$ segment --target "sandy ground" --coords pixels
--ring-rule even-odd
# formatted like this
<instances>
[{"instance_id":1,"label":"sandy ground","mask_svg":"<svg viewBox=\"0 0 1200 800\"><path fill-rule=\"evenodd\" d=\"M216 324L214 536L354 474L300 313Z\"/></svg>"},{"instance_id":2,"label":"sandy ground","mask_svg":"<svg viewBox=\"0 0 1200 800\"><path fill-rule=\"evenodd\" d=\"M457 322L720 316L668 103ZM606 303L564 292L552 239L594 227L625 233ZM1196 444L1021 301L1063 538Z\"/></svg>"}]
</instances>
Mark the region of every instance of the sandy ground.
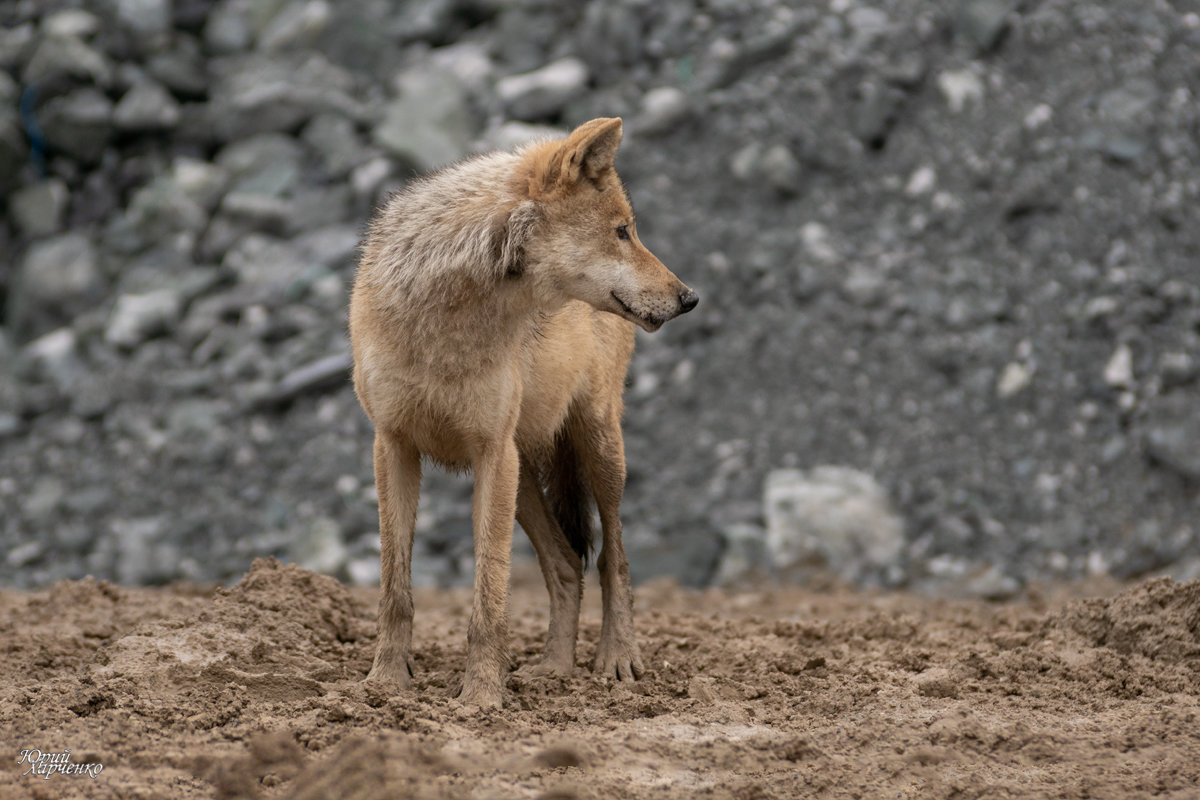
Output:
<instances>
[{"instance_id":1,"label":"sandy ground","mask_svg":"<svg viewBox=\"0 0 1200 800\"><path fill-rule=\"evenodd\" d=\"M510 678L503 710L477 713L451 698L463 666L468 593L430 591L417 594L416 690L398 695L363 683L374 644L374 592L348 589L332 579L264 559L231 589L127 589L86 579L31 593L0 592L0 797L7 798L523 798L1012 798L1196 797L1200 780L1200 582L1147 581L1091 600L1043 592L1006 606L827 590L690 591L655 583L638 590L638 632L650 674L636 685L616 684L580 668L571 679ZM543 591L532 576L516 577L512 613L514 668L537 658L547 619ZM103 764L100 774L29 775L20 751L69 752L70 765ZM589 587L579 664L590 658L599 629L598 591Z\"/></svg>"}]
</instances>

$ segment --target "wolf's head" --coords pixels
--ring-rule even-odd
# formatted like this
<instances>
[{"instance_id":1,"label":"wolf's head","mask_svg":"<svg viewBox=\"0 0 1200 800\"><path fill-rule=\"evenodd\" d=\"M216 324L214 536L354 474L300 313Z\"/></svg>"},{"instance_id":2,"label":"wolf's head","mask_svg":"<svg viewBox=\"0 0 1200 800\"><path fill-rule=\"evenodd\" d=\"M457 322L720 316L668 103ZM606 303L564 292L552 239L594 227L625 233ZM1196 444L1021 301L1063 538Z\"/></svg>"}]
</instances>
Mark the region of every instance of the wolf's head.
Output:
<instances>
[{"instance_id":1,"label":"wolf's head","mask_svg":"<svg viewBox=\"0 0 1200 800\"><path fill-rule=\"evenodd\" d=\"M526 150L522 163L519 193L527 197L507 217L504 251L520 258L520 269L566 298L584 301L596 308L619 315L652 332L667 321L697 306L698 295L685 285L641 243L629 200L613 165L623 132L620 118L601 118L582 124L565 139L537 144Z\"/></svg>"}]
</instances>

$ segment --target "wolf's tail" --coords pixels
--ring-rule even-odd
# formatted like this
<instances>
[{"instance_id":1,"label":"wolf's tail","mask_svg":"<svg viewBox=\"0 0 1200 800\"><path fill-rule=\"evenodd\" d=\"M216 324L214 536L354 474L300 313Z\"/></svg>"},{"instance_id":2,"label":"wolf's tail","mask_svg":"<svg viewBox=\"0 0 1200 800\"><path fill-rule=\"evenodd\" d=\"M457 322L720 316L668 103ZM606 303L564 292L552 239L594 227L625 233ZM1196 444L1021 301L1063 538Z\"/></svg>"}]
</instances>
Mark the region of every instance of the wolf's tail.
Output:
<instances>
[{"instance_id":1,"label":"wolf's tail","mask_svg":"<svg viewBox=\"0 0 1200 800\"><path fill-rule=\"evenodd\" d=\"M566 537L571 547L580 557L585 567L588 563L593 540L592 495L586 483L578 453L565 428L557 438L553 455L543 477L550 510Z\"/></svg>"}]
</instances>

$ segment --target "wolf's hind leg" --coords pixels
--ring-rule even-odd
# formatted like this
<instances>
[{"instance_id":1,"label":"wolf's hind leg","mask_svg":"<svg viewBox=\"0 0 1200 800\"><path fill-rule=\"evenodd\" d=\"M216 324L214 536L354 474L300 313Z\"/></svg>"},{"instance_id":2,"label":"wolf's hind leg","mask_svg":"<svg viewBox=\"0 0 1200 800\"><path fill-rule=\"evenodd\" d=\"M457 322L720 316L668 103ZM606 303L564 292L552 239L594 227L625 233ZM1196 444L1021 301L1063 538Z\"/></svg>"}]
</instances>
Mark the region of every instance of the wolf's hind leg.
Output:
<instances>
[{"instance_id":1,"label":"wolf's hind leg","mask_svg":"<svg viewBox=\"0 0 1200 800\"><path fill-rule=\"evenodd\" d=\"M583 575L581 558L571 547L548 508L546 498L534 472L526 461L522 460L517 502L517 520L532 542L549 593L550 617L547 645L543 660L529 669L532 674L568 675L574 669Z\"/></svg>"},{"instance_id":2,"label":"wolf's hind leg","mask_svg":"<svg viewBox=\"0 0 1200 800\"><path fill-rule=\"evenodd\" d=\"M393 681L404 688L410 687L413 670L411 652L413 609L411 585L411 557L421 478L420 453L411 443L382 429L377 429L374 446L374 460L379 509L381 541L381 596L378 615L378 638L375 660L367 678Z\"/></svg>"}]
</instances>

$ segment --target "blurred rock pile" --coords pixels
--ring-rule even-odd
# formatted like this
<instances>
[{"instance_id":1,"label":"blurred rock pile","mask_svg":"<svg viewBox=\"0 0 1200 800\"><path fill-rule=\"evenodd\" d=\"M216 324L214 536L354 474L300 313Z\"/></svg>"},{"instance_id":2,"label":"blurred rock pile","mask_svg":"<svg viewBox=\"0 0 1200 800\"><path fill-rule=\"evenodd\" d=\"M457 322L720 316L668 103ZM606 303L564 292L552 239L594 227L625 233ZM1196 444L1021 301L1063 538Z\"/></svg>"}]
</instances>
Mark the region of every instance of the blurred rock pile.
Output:
<instances>
[{"instance_id":1,"label":"blurred rock pile","mask_svg":"<svg viewBox=\"0 0 1200 800\"><path fill-rule=\"evenodd\" d=\"M361 582L378 572L369 429L348 386L344 315L360 231L374 204L413 174L482 149L502 147L600 115L623 115L628 139L618 163L637 205L642 238L704 298L699 310L639 344L628 391L626 535L636 577L670 572L693 584L828 568L852 581L947 588L1003 598L1028 580L1097 573L1200 572L1197 518L1200 471L1200 228L1192 221L1200 192L1200 115L1194 95L1200 16L1166 0L1088 4L999 0L548 2L544 0L101 0L95 3L13 1L0 8L0 386L0 584L28 585L88 573L133 583L240 576L253 556L272 553ZM430 473L418 526L416 581L449 584L471 576L469 484Z\"/></svg>"}]
</instances>

